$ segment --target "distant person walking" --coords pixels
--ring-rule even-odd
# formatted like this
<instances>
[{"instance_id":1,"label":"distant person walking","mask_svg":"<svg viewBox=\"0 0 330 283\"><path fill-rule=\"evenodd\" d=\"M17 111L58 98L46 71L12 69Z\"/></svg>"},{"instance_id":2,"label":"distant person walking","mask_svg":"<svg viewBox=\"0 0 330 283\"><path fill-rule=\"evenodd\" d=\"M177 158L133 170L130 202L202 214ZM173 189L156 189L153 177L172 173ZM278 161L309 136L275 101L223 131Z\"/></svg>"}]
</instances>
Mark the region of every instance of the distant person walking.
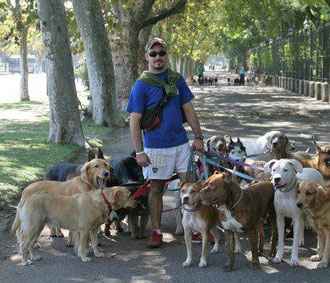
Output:
<instances>
[{"instance_id":1,"label":"distant person walking","mask_svg":"<svg viewBox=\"0 0 330 283\"><path fill-rule=\"evenodd\" d=\"M204 72L204 66L203 64L199 64L201 65L197 68L198 80L200 85L202 85L204 80L203 74Z\"/></svg>"},{"instance_id":2,"label":"distant person walking","mask_svg":"<svg viewBox=\"0 0 330 283\"><path fill-rule=\"evenodd\" d=\"M240 71L240 78L239 85L245 85L245 70L244 66L241 66Z\"/></svg>"}]
</instances>

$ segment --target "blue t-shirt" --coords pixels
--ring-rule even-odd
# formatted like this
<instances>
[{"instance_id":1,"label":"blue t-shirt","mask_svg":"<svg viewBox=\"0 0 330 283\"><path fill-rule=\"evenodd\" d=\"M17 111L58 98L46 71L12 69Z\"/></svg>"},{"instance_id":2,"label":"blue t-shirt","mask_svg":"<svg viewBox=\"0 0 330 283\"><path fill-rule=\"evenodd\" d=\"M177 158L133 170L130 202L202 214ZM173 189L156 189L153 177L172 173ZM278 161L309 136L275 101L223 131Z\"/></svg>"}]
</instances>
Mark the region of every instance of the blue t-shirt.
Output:
<instances>
[{"instance_id":1,"label":"blue t-shirt","mask_svg":"<svg viewBox=\"0 0 330 283\"><path fill-rule=\"evenodd\" d=\"M181 109L181 106L191 101L194 97L183 77L181 77L177 84L178 95L170 99L168 103L164 108L161 123L156 128L151 131L144 131L144 137L143 144L145 148L168 148L181 145L188 142L187 135L182 123L183 121ZM156 87L141 81L137 81L133 86L130 95L126 111L143 114L146 111L154 107L160 100L162 98L163 88ZM154 75L160 78L164 81L166 81L167 74L167 70L162 73Z\"/></svg>"}]
</instances>

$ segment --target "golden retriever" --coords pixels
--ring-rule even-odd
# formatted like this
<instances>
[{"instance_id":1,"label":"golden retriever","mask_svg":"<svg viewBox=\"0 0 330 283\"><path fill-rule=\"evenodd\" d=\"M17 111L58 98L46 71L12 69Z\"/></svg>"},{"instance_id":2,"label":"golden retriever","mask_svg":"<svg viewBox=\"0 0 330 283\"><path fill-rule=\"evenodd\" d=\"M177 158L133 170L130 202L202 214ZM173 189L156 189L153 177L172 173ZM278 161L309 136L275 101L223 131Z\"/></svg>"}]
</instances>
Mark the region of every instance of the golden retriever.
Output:
<instances>
[{"instance_id":1,"label":"golden retriever","mask_svg":"<svg viewBox=\"0 0 330 283\"><path fill-rule=\"evenodd\" d=\"M17 210L17 215L13 224L11 232L15 233L20 226L21 238L20 242L22 254L22 265L31 265L33 260L39 260L41 256L35 255L33 248L35 242L46 224L59 228L63 228L78 232L78 256L84 261L92 260L87 256L86 249L89 235L90 235L95 257L102 257L105 255L98 251L97 231L101 224L105 223L109 216L109 207L106 201L110 202L111 208L115 209L135 207L136 203L130 196L129 191L123 187L113 187L102 190L94 190L89 192L76 194L72 196L68 196L43 192L36 193L27 198L24 205ZM26 259L29 251L31 260Z\"/></svg>"},{"instance_id":2,"label":"golden retriever","mask_svg":"<svg viewBox=\"0 0 330 283\"><path fill-rule=\"evenodd\" d=\"M106 181L110 177L110 173L113 172L111 165L107 161L103 159L96 158L88 162L82 167L81 171L81 175L74 178L65 182L47 181L41 181L33 183L24 189L18 207L19 210L23 206L27 198L32 195L39 192L46 192L63 195L73 195L78 193L85 192L99 188L103 188ZM55 234L59 236L63 236L62 232L58 229L51 228L51 237ZM69 238L67 245L72 247L72 237ZM18 228L17 233L18 240L20 234L19 230Z\"/></svg>"},{"instance_id":3,"label":"golden retriever","mask_svg":"<svg viewBox=\"0 0 330 283\"><path fill-rule=\"evenodd\" d=\"M315 229L318 235L319 247L318 254L311 257L311 261L320 261L317 266L319 268L327 268L330 255L330 187L323 187L314 182L306 180L299 183L297 191L297 206L302 209L305 210L310 217L312 227Z\"/></svg>"}]
</instances>

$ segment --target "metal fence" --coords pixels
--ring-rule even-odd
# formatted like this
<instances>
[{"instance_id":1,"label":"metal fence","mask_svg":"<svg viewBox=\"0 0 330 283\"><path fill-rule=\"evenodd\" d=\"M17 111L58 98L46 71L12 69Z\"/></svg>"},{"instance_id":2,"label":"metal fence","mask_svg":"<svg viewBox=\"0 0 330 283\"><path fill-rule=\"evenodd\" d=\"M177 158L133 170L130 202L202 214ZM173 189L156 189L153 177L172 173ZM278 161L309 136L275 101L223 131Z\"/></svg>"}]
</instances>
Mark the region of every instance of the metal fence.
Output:
<instances>
[{"instance_id":1,"label":"metal fence","mask_svg":"<svg viewBox=\"0 0 330 283\"><path fill-rule=\"evenodd\" d=\"M268 75L275 75L307 80L322 81L329 81L330 69L330 45L329 41L330 31L330 24L326 24L316 30L292 31L286 39L278 38L275 40L270 40L263 46L249 50L250 65L257 63L259 70L259 72Z\"/></svg>"}]
</instances>

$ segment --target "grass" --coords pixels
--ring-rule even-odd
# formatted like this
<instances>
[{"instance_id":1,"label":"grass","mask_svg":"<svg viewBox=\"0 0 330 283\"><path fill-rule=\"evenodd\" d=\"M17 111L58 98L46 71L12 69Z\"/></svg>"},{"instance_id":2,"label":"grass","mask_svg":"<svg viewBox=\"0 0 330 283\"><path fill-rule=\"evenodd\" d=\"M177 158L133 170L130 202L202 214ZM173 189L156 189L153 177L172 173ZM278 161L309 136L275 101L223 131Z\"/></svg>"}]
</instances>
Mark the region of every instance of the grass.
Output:
<instances>
[{"instance_id":1,"label":"grass","mask_svg":"<svg viewBox=\"0 0 330 283\"><path fill-rule=\"evenodd\" d=\"M48 142L49 124L49 119L47 113L40 112L38 108L40 103L32 102L21 102L19 103L8 103L0 105L0 111L20 110L26 117L30 112L37 113L32 119L8 120L4 119L0 120L0 209L6 207L14 201L19 195L21 189L31 182L42 179L46 171L55 164L62 162L67 162L76 159L85 160L84 151L75 144L61 145ZM113 129L110 127L103 127L95 126L91 121L86 119L82 124L84 134L87 140L94 145L98 146L102 146L103 140L111 135Z\"/></svg>"}]
</instances>

